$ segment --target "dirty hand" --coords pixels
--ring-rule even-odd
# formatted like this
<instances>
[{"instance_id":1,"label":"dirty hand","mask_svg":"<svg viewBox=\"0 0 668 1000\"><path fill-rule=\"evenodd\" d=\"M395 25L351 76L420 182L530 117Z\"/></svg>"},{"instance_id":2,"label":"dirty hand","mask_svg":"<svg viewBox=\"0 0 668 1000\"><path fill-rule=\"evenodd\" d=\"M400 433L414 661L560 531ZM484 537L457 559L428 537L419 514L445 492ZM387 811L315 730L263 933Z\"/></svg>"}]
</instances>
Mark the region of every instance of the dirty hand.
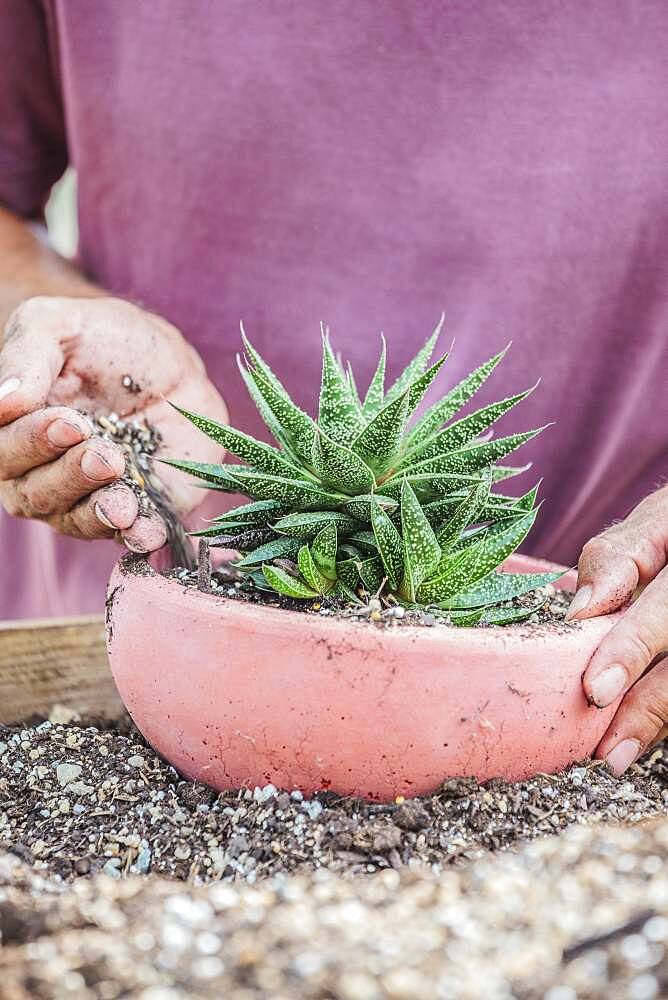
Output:
<instances>
[{"instance_id":1,"label":"dirty hand","mask_svg":"<svg viewBox=\"0 0 668 1000\"><path fill-rule=\"evenodd\" d=\"M122 299L37 297L25 301L10 317L0 351L0 504L12 515L43 520L59 532L82 538L120 537L133 551L152 551L164 545L167 530L157 512L140 515L134 492L118 480L126 470L122 447L95 435L84 413L99 415L114 412L125 418L153 425L162 437L162 453L205 461L220 461L220 450L166 403L165 398L226 421L225 404L207 377L201 359L174 326ZM203 500L203 493L166 466L159 471L172 503L181 513L192 510Z\"/></svg>"},{"instance_id":2,"label":"dirty hand","mask_svg":"<svg viewBox=\"0 0 668 1000\"><path fill-rule=\"evenodd\" d=\"M585 693L591 703L601 708L611 705L623 692L624 697L597 751L597 756L605 758L614 774L620 775L647 749L668 733L668 659L661 658L668 650L668 487L663 487L640 503L626 519L606 530L584 546L578 565L578 588L569 611L569 620L580 620L614 611L628 602L640 586L643 591L603 640L591 660L583 677Z\"/></svg>"}]
</instances>

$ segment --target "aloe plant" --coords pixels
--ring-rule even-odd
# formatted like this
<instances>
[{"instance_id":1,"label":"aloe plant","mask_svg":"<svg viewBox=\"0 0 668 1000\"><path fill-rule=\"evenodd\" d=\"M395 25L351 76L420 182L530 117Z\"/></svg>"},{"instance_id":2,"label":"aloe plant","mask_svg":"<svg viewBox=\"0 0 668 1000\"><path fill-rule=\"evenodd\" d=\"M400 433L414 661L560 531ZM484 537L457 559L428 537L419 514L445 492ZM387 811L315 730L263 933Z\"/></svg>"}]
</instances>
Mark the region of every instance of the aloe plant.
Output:
<instances>
[{"instance_id":1,"label":"aloe plant","mask_svg":"<svg viewBox=\"0 0 668 1000\"><path fill-rule=\"evenodd\" d=\"M322 335L322 375L317 420L299 408L242 331L244 354L237 359L241 376L276 445L267 444L233 428L185 410L179 412L241 462L215 465L173 459L168 463L202 481L209 489L244 495L251 501L222 514L196 535L240 553L236 566L259 588L297 599L311 600L327 594L353 603L370 594L408 607L431 608L454 624L509 623L530 615L535 607L510 608L500 605L555 580L557 573L519 575L498 572L500 564L523 543L537 516L537 486L518 499L495 491L494 486L527 468L499 464L544 428L494 438L492 425L533 391L534 387L462 416L457 416L502 360L507 348L489 359L415 419L413 414L446 361L448 352L430 364L442 326L442 319L431 337L390 387L385 389L386 349L384 339L378 364L364 397L359 392L351 368L334 355L327 330Z\"/></svg>"}]
</instances>

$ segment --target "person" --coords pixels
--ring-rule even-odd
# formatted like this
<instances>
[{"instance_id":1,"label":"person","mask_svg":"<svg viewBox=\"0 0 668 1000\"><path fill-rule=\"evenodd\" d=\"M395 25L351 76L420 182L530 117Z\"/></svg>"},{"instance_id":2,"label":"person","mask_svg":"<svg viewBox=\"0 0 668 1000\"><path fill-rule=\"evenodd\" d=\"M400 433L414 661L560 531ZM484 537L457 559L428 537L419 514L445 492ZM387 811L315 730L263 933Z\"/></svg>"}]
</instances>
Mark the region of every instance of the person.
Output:
<instances>
[{"instance_id":1,"label":"person","mask_svg":"<svg viewBox=\"0 0 668 1000\"><path fill-rule=\"evenodd\" d=\"M114 552L101 540L115 537L134 551L160 548L166 532L158 515L145 516L122 483L123 457L116 446L94 434L86 414L114 412L157 425L167 454L214 460L206 440L168 409L164 397L223 420L228 404L235 426L259 434L253 406L237 389L238 320L302 405L312 405L318 389L318 322L325 319L357 372L371 374L383 326L398 369L444 309L456 345L446 368L453 383L513 338L515 344L492 380L495 396L544 380L521 409L527 427L558 421L524 450L544 478L545 506L530 542L533 552L571 564L584 543L571 619L609 613L643 591L600 646L583 677L587 697L601 708L625 695L599 751L619 775L665 731L668 714L668 661L656 662L668 643L668 488L655 488L666 474L667 197L668 6L661 0L558 0L481 0L476 4L358 0L243 3L239 0L137 0L132 4L92 4L84 0L0 0L0 312L7 323L0 361L1 617L97 610ZM66 262L49 249L37 230L48 193L69 162L77 170L80 240L77 262ZM182 515L193 513L203 493L164 472Z\"/></svg>"}]
</instances>

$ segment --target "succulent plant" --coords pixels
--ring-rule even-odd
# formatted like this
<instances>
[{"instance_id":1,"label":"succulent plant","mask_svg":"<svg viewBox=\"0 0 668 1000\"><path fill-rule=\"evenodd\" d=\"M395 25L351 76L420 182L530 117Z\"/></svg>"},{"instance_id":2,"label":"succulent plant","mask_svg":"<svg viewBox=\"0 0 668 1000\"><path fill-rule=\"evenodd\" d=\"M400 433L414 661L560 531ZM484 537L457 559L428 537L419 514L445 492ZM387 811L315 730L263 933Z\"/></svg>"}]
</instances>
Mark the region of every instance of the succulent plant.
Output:
<instances>
[{"instance_id":1,"label":"succulent plant","mask_svg":"<svg viewBox=\"0 0 668 1000\"><path fill-rule=\"evenodd\" d=\"M524 540L536 519L538 485L519 499L493 491L494 485L527 469L498 464L544 428L493 438L492 425L534 390L529 389L458 418L458 413L483 384L506 354L507 347L476 369L416 419L412 416L446 361L448 353L429 364L444 320L389 389L385 389L386 347L383 339L379 362L364 397L358 391L352 369L334 355L327 330L322 335L322 376L317 420L299 408L241 330L245 355L237 358L242 379L277 446L273 446L193 412L179 412L243 464L208 464L170 459L169 464L200 479L210 489L247 496L250 501L215 518L199 535L241 554L236 566L259 588L297 599L331 595L353 603L370 594L409 607L430 607L454 624L505 623L522 620L536 608L498 606L553 581L558 573L516 574L497 572L500 565Z\"/></svg>"}]
</instances>

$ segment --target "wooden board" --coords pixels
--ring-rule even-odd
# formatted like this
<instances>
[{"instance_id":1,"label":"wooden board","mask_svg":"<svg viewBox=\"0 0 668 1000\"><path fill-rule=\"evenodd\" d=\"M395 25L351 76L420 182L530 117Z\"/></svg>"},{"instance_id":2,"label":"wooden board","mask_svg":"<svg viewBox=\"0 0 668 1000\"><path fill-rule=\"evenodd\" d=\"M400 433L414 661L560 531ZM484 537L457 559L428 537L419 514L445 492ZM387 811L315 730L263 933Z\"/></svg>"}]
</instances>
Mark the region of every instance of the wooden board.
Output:
<instances>
[{"instance_id":1,"label":"wooden board","mask_svg":"<svg viewBox=\"0 0 668 1000\"><path fill-rule=\"evenodd\" d=\"M89 616L80 618L0 622L0 724L17 723L37 714L47 717L56 704L81 714L111 718L120 715L122 705L108 667L104 638L104 621L102 616Z\"/></svg>"}]
</instances>

